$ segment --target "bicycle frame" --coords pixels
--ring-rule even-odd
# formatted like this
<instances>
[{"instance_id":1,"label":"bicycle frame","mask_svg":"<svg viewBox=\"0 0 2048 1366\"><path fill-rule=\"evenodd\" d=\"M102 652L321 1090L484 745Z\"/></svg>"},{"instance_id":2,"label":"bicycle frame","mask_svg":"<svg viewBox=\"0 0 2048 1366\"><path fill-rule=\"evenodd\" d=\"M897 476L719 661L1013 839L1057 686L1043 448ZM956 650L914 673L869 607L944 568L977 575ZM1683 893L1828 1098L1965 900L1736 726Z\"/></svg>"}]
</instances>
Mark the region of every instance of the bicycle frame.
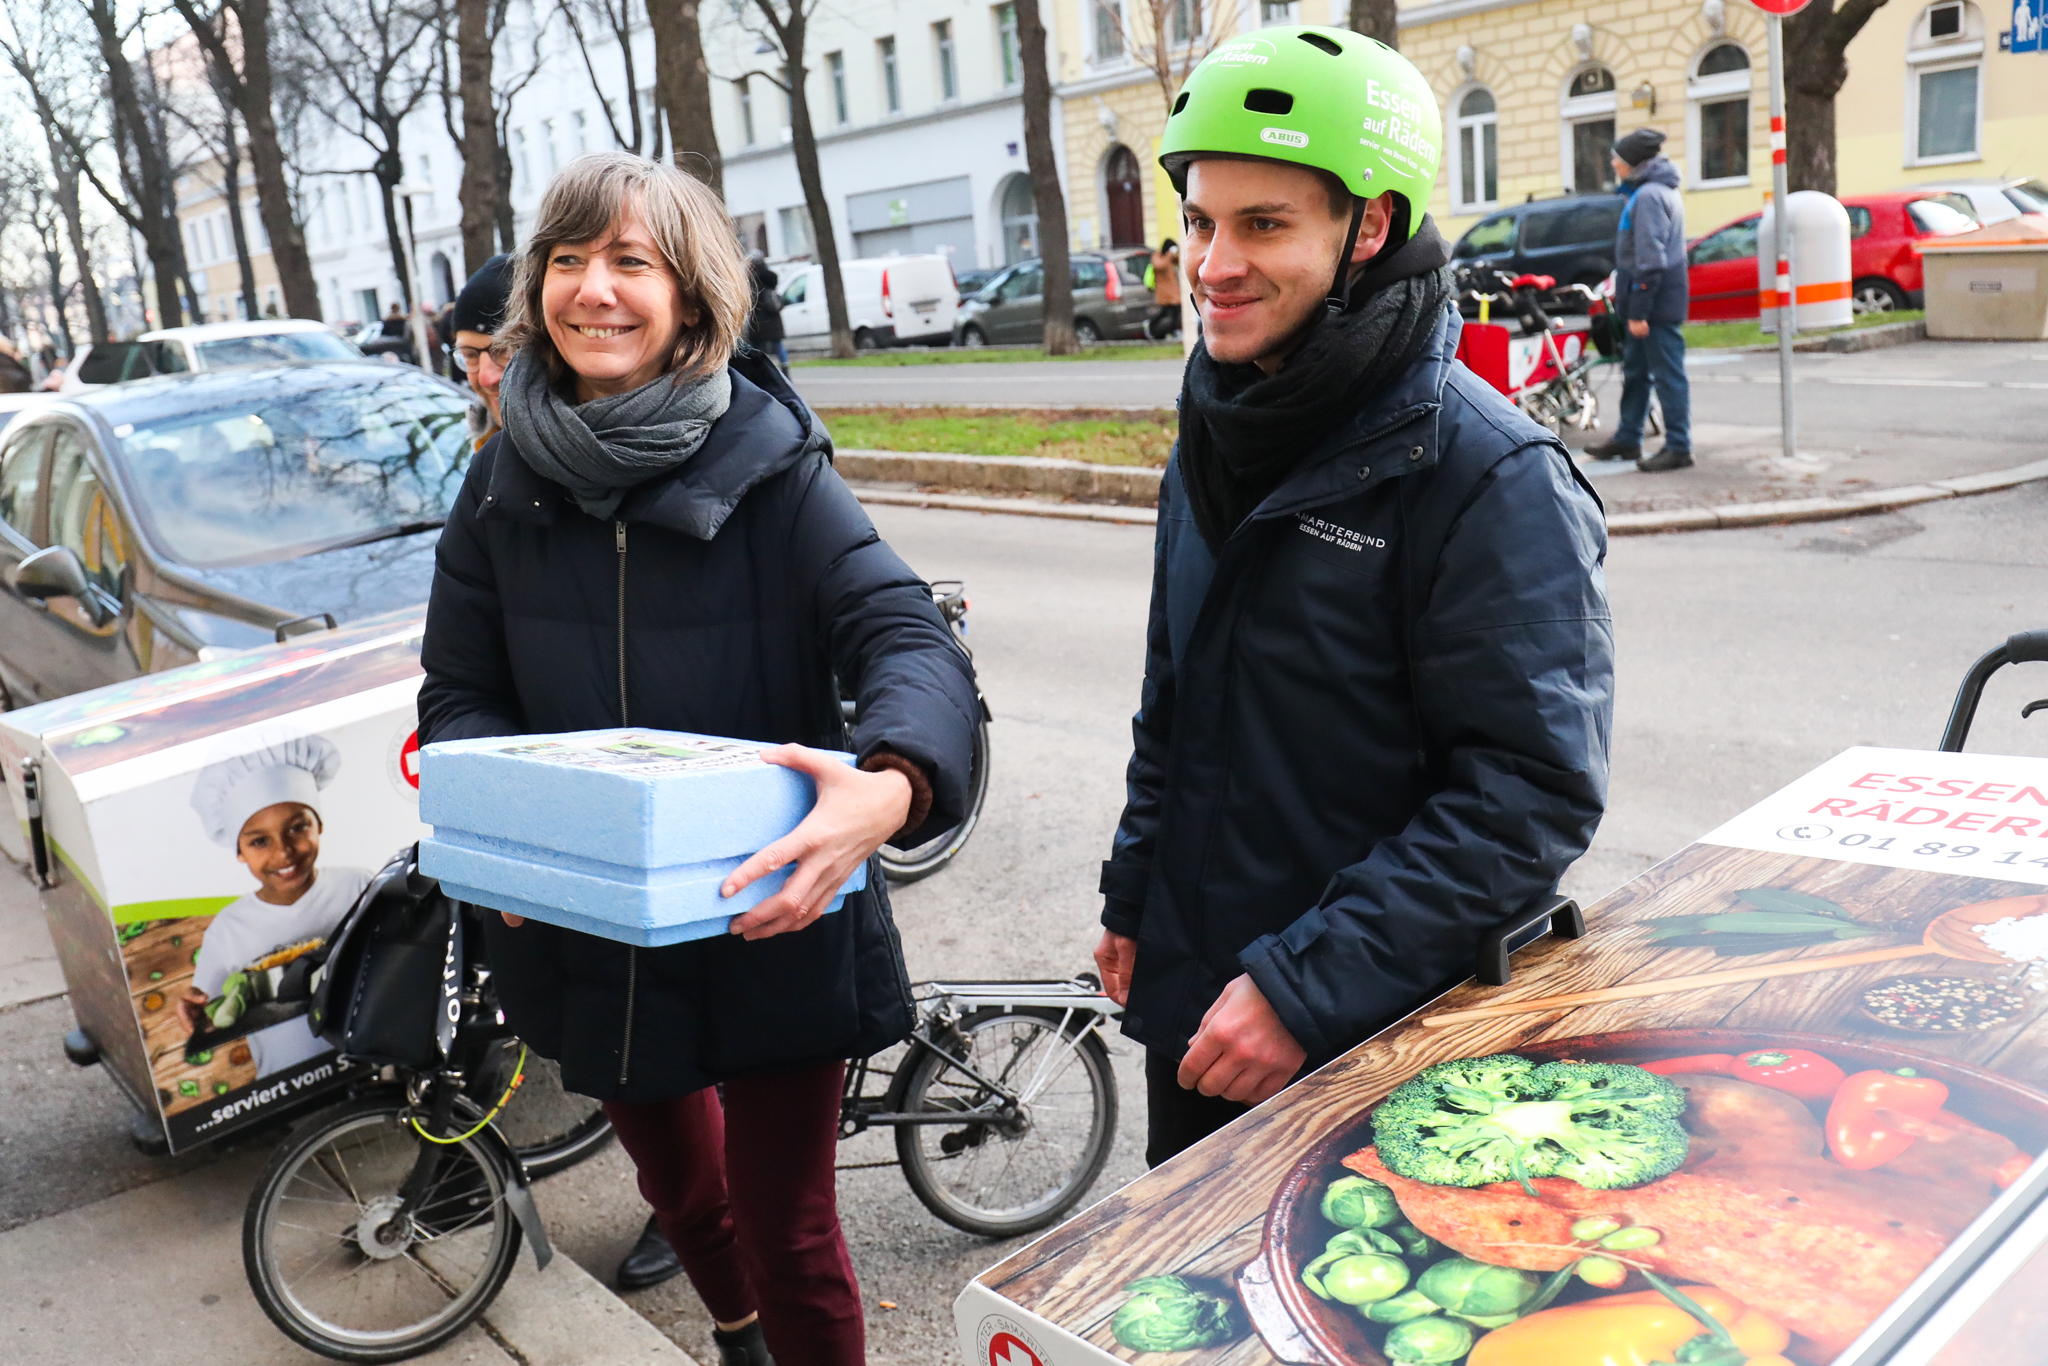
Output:
<instances>
[{"instance_id":1,"label":"bicycle frame","mask_svg":"<svg viewBox=\"0 0 2048 1366\"><path fill-rule=\"evenodd\" d=\"M843 1139L876 1127L931 1125L956 1126L972 1121L1001 1122L1032 1098L1036 1075L1017 1085L981 1074L950 1047L944 1035L962 1016L987 1009L1059 1011L1058 1032L1078 1042L1122 1013L1122 1008L1101 992L1092 979L1084 977L1063 981L985 981L920 983L912 988L919 1015L905 1056L892 1069L882 1070L872 1056L849 1062L842 1102L840 1134ZM990 1094L993 1102L970 1111L906 1112L902 1096L912 1069L923 1051L937 1055ZM880 1096L867 1095L867 1080L876 1074L889 1077L889 1084Z\"/></svg>"}]
</instances>

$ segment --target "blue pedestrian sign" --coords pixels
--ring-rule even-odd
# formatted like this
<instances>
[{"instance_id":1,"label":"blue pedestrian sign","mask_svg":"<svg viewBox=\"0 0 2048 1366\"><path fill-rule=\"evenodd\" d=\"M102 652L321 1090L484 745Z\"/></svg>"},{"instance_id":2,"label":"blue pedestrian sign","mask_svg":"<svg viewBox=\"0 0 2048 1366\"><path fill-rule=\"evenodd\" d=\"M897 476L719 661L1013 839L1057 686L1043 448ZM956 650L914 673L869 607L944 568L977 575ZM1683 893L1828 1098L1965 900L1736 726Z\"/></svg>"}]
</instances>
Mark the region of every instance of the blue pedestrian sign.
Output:
<instances>
[{"instance_id":1,"label":"blue pedestrian sign","mask_svg":"<svg viewBox=\"0 0 2048 1366\"><path fill-rule=\"evenodd\" d=\"M2009 37L2010 50L2015 53L2044 51L2043 31L2048 25L2048 0L2013 0L2012 15L2012 26Z\"/></svg>"}]
</instances>

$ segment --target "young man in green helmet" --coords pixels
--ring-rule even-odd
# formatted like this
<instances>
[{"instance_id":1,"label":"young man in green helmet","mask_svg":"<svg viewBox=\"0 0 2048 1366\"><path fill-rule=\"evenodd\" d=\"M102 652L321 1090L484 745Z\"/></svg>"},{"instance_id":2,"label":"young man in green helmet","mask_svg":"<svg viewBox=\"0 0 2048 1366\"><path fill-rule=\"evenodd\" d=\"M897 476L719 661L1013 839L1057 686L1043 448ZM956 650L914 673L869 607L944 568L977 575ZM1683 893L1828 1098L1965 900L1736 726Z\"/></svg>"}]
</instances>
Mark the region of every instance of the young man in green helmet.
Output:
<instances>
[{"instance_id":1,"label":"young man in green helmet","mask_svg":"<svg viewBox=\"0 0 2048 1366\"><path fill-rule=\"evenodd\" d=\"M1180 439L1162 486L1146 666L1124 813L1102 874L1104 935L1095 954L1109 992L1127 1005L1122 1028L1147 1048L1148 1161L1160 1162L1470 974L1479 937L1547 894L1589 842L1604 806L1612 685L1611 629L1601 576L1606 538L1599 503L1558 442L1454 360L1458 331L1445 242L1425 212L1442 142L1436 99L1412 65L1376 41L1333 28L1269 28L1222 45L1193 72L1172 108L1159 159L1184 197L1182 257L1204 330L1183 380Z\"/></svg>"}]
</instances>

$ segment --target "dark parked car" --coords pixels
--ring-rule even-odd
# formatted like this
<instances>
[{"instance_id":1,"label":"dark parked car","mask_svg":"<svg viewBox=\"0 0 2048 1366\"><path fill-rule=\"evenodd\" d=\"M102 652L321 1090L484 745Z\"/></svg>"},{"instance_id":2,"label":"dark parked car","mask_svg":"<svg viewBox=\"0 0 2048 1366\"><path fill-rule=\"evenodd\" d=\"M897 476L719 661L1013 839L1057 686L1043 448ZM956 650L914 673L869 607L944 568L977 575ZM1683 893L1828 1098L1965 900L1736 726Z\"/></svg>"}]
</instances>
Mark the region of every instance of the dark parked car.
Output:
<instances>
[{"instance_id":1,"label":"dark parked car","mask_svg":"<svg viewBox=\"0 0 2048 1366\"><path fill-rule=\"evenodd\" d=\"M464 392L429 375L356 361L265 367L137 380L38 406L7 429L0 460L0 706L25 705L274 640L281 632L320 628L420 604L427 598L437 531L460 485L470 452Z\"/></svg>"},{"instance_id":2,"label":"dark parked car","mask_svg":"<svg viewBox=\"0 0 2048 1366\"><path fill-rule=\"evenodd\" d=\"M1490 215L1471 227L1455 244L1453 255L1461 263L1485 264L1512 275L1528 274L1551 275L1558 283L1596 285L1614 269L1614 249L1623 199L1614 192L1533 200Z\"/></svg>"},{"instance_id":3,"label":"dark parked car","mask_svg":"<svg viewBox=\"0 0 2048 1366\"><path fill-rule=\"evenodd\" d=\"M1104 340L1142 339L1153 296L1143 285L1144 252L1117 251L1106 255L1077 255L1071 258L1075 330L1083 344ZM962 298L953 331L954 344L967 347L1009 343L1036 343L1042 338L1044 318L1042 263L1035 258L1008 267L971 296Z\"/></svg>"}]
</instances>

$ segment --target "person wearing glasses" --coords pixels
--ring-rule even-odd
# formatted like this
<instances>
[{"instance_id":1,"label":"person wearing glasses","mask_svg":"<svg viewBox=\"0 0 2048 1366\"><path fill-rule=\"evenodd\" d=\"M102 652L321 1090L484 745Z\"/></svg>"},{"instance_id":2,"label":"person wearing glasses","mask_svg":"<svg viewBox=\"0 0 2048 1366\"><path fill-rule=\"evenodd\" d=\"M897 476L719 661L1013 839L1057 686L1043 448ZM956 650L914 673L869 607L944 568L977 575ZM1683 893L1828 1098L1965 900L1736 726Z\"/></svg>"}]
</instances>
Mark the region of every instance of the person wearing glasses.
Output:
<instances>
[{"instance_id":1,"label":"person wearing glasses","mask_svg":"<svg viewBox=\"0 0 2048 1366\"><path fill-rule=\"evenodd\" d=\"M491 257L466 282L455 301L452 321L454 362L479 400L470 406L469 427L477 449L503 426L499 406L499 386L504 370L504 357L492 355L495 337L503 321L510 292L514 262L508 253Z\"/></svg>"}]
</instances>

